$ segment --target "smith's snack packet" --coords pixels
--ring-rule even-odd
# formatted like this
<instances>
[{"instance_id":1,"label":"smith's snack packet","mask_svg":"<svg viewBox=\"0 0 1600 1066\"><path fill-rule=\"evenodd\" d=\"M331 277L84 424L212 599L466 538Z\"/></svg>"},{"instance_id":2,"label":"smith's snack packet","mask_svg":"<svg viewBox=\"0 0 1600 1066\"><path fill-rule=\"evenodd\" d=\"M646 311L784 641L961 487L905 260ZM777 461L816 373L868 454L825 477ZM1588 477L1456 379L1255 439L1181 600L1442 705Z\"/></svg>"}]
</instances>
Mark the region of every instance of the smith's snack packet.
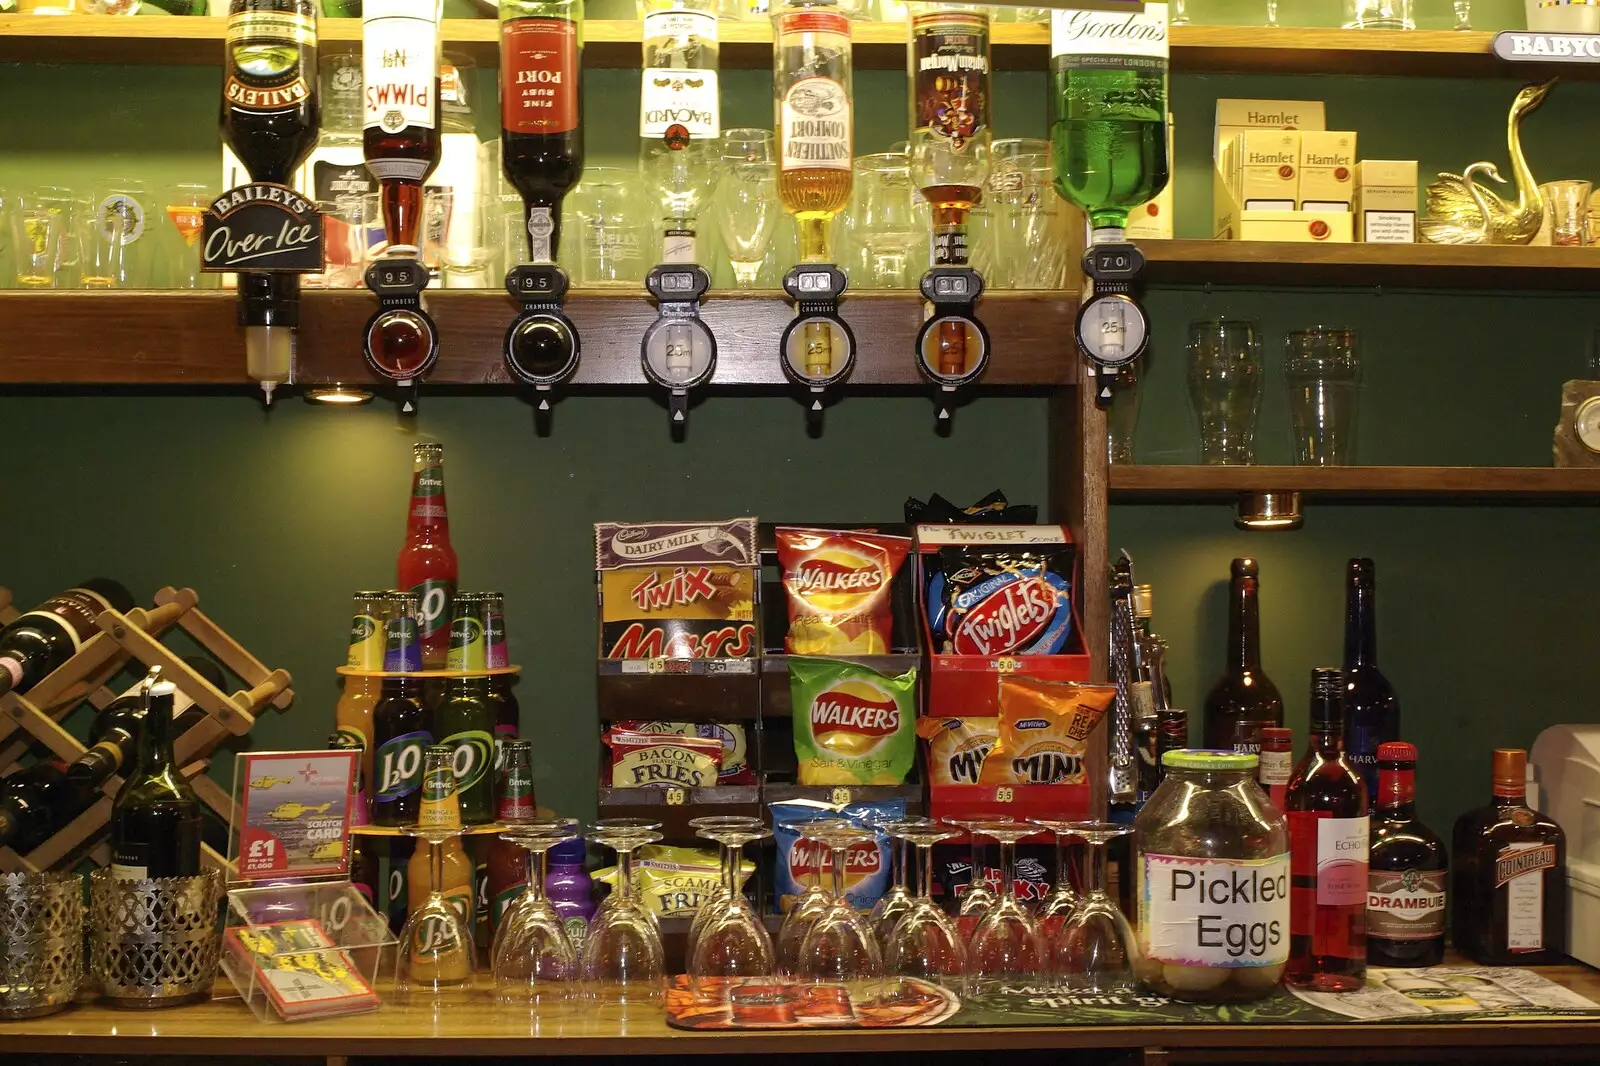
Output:
<instances>
[{"instance_id":1,"label":"smith's snack packet","mask_svg":"<svg viewBox=\"0 0 1600 1066\"><path fill-rule=\"evenodd\" d=\"M893 622L891 585L910 548L910 538L855 532L779 527L775 533L790 622L785 649L792 654L876 655L890 653Z\"/></svg>"},{"instance_id":2,"label":"smith's snack packet","mask_svg":"<svg viewBox=\"0 0 1600 1066\"><path fill-rule=\"evenodd\" d=\"M917 720L917 734L928 742L928 772L930 785L978 784L984 761L995 744L998 733L998 719L994 717L956 718L924 717Z\"/></svg>"},{"instance_id":3,"label":"smith's snack packet","mask_svg":"<svg viewBox=\"0 0 1600 1066\"><path fill-rule=\"evenodd\" d=\"M697 788L717 785L723 751L721 740L669 733L646 733L612 729L605 739L612 751L612 787L668 787Z\"/></svg>"},{"instance_id":4,"label":"smith's snack packet","mask_svg":"<svg viewBox=\"0 0 1600 1066\"><path fill-rule=\"evenodd\" d=\"M775 906L779 913L786 913L799 895L823 877L823 886L831 891L832 861L831 850L815 841L801 840L795 823L836 814L852 824L875 829L875 840L865 840L852 846L847 852L844 886L847 899L857 910L870 910L890 885L892 840L877 827L885 822L905 818L906 806L904 799L852 803L838 807L812 800L799 799L770 803L777 859L774 875Z\"/></svg>"},{"instance_id":5,"label":"smith's snack packet","mask_svg":"<svg viewBox=\"0 0 1600 1066\"><path fill-rule=\"evenodd\" d=\"M657 734L668 734L719 739L723 746L723 755L718 777L718 784L755 784L756 780L747 758L747 739L744 725L735 723L700 723L631 720L614 723L615 730Z\"/></svg>"},{"instance_id":6,"label":"smith's snack packet","mask_svg":"<svg viewBox=\"0 0 1600 1066\"><path fill-rule=\"evenodd\" d=\"M721 883L720 859L717 851L659 845L645 845L636 851L632 866L632 877L644 905L659 917L694 914L706 899ZM618 868L613 866L594 872L593 879L614 889ZM754 871L754 863L745 859L741 865L741 885Z\"/></svg>"},{"instance_id":7,"label":"smith's snack packet","mask_svg":"<svg viewBox=\"0 0 1600 1066\"><path fill-rule=\"evenodd\" d=\"M1071 651L1074 546L1055 535L1056 543L1032 543L1010 547L943 546L935 553L924 557L925 597L935 653L962 655L1058 654Z\"/></svg>"},{"instance_id":8,"label":"smith's snack packet","mask_svg":"<svg viewBox=\"0 0 1600 1066\"><path fill-rule=\"evenodd\" d=\"M789 662L793 733L797 760L797 781L802 785L897 785L903 783L914 762L916 670L892 678L862 665L838 660L791 656Z\"/></svg>"},{"instance_id":9,"label":"smith's snack packet","mask_svg":"<svg viewBox=\"0 0 1600 1066\"><path fill-rule=\"evenodd\" d=\"M1115 686L1049 681L1013 674L1000 674L998 738L983 763L979 781L983 785L1026 784L1081 784L1085 779L1083 759L1089 736L1116 696Z\"/></svg>"}]
</instances>

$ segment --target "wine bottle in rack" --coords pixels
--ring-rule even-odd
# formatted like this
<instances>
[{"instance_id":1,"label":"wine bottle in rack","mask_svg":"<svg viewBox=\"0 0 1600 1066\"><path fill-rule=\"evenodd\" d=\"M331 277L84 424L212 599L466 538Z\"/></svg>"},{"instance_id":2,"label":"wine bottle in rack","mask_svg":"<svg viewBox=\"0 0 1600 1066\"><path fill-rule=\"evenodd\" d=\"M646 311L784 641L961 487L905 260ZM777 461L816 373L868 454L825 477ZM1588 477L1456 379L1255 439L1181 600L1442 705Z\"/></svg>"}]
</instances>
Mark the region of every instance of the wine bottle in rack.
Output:
<instances>
[{"instance_id":1,"label":"wine bottle in rack","mask_svg":"<svg viewBox=\"0 0 1600 1066\"><path fill-rule=\"evenodd\" d=\"M92 578L47 600L0 630L0 694L10 691L25 692L72 657L90 639L99 632L94 621L104 611L110 609L126 612L134 606L133 596L119 582L105 578Z\"/></svg>"},{"instance_id":2,"label":"wine bottle in rack","mask_svg":"<svg viewBox=\"0 0 1600 1066\"><path fill-rule=\"evenodd\" d=\"M176 764L173 748L173 708L177 689L173 683L162 679L160 668L153 668L143 683L141 695L145 706L135 764L114 801L110 825L113 875L119 879L132 880L197 875L200 868L203 817L199 800Z\"/></svg>"}]
</instances>

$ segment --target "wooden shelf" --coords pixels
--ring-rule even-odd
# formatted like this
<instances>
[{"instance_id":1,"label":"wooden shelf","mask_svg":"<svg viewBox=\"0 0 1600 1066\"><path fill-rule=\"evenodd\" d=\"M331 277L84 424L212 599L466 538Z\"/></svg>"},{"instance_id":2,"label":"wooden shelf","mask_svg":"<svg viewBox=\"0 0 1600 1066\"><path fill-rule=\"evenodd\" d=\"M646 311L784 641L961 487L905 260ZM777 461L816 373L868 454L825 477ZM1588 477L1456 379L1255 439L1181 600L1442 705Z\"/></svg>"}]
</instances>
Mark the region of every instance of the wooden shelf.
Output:
<instances>
[{"instance_id":1,"label":"wooden shelf","mask_svg":"<svg viewBox=\"0 0 1600 1066\"><path fill-rule=\"evenodd\" d=\"M1411 31L1368 31L1189 25L1172 29L1172 67L1179 71L1262 73L1519 77L1523 64L1505 64L1490 53L1490 32ZM225 18L0 15L0 62L220 65ZM586 64L595 67L636 67L640 61L640 24L634 20L588 20L584 27ZM1047 24L999 23L993 27L994 63L1000 69L1046 69L1050 31ZM903 23L856 22L853 27L857 67L901 70L904 65L906 29ZM767 69L771 61L770 27L764 22L722 22L720 29L723 67ZM485 66L497 62L498 22L488 18L444 20L444 46ZM321 48L328 54L355 49L362 29L358 19L323 18L320 25ZM1561 67L1563 78L1600 78L1600 66L1567 63ZM1549 64L1536 64L1530 70L1548 72Z\"/></svg>"},{"instance_id":2,"label":"wooden shelf","mask_svg":"<svg viewBox=\"0 0 1600 1066\"><path fill-rule=\"evenodd\" d=\"M1600 283L1600 250L1570 247L1488 246L1413 244L1326 244L1196 240L1150 240L1139 243L1149 263L1144 280L1156 283L1284 286L1342 285L1436 288L1590 290Z\"/></svg>"},{"instance_id":3,"label":"wooden shelf","mask_svg":"<svg viewBox=\"0 0 1600 1066\"><path fill-rule=\"evenodd\" d=\"M1109 471L1109 488L1114 501L1158 500L1165 501L1230 499L1246 491L1301 491L1309 497L1342 500L1413 500L1442 504L1477 501L1590 503L1600 499L1600 468L1354 466L1350 467L1240 466L1112 466Z\"/></svg>"},{"instance_id":4,"label":"wooden shelf","mask_svg":"<svg viewBox=\"0 0 1600 1066\"><path fill-rule=\"evenodd\" d=\"M10 292L0 292L0 384L116 384L203 386L248 384L234 293L224 291ZM1070 349L1076 299L1066 292L1001 292L983 297L978 309L990 332L994 352L980 388L1041 389L1076 384L1081 362ZM502 355L504 335L518 308L504 291L487 290L430 290L425 301L441 332L440 357L424 385L510 386ZM720 345L712 387L787 389L777 353L780 334L795 314L782 294L768 292L710 297L702 312ZM583 358L571 387L649 389L640 366L639 339L656 315L655 304L641 292L575 292L565 304L583 339ZM915 336L924 319L923 300L909 291L847 295L842 312L858 340L858 363L847 387L925 388L912 356ZM297 364L300 385L373 381L360 353L359 334L378 304L366 290L314 290L303 293Z\"/></svg>"}]
</instances>

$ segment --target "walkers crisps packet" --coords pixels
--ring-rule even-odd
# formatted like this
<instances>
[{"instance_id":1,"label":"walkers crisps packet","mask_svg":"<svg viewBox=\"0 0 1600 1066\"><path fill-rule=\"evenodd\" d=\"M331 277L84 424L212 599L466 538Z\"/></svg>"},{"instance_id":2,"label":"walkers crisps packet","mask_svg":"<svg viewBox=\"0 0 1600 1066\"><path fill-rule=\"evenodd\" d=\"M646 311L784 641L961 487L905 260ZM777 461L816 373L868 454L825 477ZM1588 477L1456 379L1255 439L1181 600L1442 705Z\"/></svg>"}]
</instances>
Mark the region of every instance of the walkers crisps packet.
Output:
<instances>
[{"instance_id":1,"label":"walkers crisps packet","mask_svg":"<svg viewBox=\"0 0 1600 1066\"><path fill-rule=\"evenodd\" d=\"M1080 784L1085 781L1084 755L1089 737L1115 698L1116 686L1042 680L1017 674L1002 674L999 681L998 738L983 763L978 783L986 785Z\"/></svg>"},{"instance_id":2,"label":"walkers crisps packet","mask_svg":"<svg viewBox=\"0 0 1600 1066\"><path fill-rule=\"evenodd\" d=\"M629 720L616 722L612 728L620 731L687 736L719 739L723 746L723 755L717 783L723 785L756 784L755 776L748 762L746 733L743 724L712 722L696 723Z\"/></svg>"},{"instance_id":3,"label":"walkers crisps packet","mask_svg":"<svg viewBox=\"0 0 1600 1066\"><path fill-rule=\"evenodd\" d=\"M911 546L910 538L848 531L780 527L774 532L790 621L785 650L794 655L874 655L890 653L893 624L891 585Z\"/></svg>"},{"instance_id":4,"label":"walkers crisps packet","mask_svg":"<svg viewBox=\"0 0 1600 1066\"><path fill-rule=\"evenodd\" d=\"M598 523L594 526L596 562L600 588L600 657L609 659L706 658L749 658L759 654L754 610L758 564L755 518L738 518L717 522Z\"/></svg>"},{"instance_id":5,"label":"walkers crisps packet","mask_svg":"<svg viewBox=\"0 0 1600 1066\"><path fill-rule=\"evenodd\" d=\"M928 743L927 762L929 782L933 785L966 785L979 783L981 769L998 736L999 720L995 717L953 718L939 717L924 717L917 720L917 734Z\"/></svg>"},{"instance_id":6,"label":"walkers crisps packet","mask_svg":"<svg viewBox=\"0 0 1600 1066\"><path fill-rule=\"evenodd\" d=\"M789 661L792 721L797 764L797 782L802 785L897 785L903 783L913 764L916 705L916 669L893 678L860 664L838 660L790 656Z\"/></svg>"},{"instance_id":7,"label":"walkers crisps packet","mask_svg":"<svg viewBox=\"0 0 1600 1066\"><path fill-rule=\"evenodd\" d=\"M906 802L902 799L851 803L837 806L806 799L776 801L770 804L777 858L774 880L775 906L778 913L787 913L794 901L821 877L825 888L831 890L832 858L830 849L815 841L801 840L796 823L837 814L852 824L874 829L876 839L859 842L848 849L844 880L845 894L852 907L868 911L889 888L892 868L891 853L892 840L877 826L906 817Z\"/></svg>"}]
</instances>

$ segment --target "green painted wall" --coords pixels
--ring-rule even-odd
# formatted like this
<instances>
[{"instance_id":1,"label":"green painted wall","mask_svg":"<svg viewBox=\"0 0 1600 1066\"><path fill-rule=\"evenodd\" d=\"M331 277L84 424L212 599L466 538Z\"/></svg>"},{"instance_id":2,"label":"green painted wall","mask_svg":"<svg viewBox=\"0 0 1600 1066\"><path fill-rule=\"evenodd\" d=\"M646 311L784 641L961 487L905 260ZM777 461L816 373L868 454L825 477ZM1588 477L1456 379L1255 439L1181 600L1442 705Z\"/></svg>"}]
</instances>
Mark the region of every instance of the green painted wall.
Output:
<instances>
[{"instance_id":1,"label":"green painted wall","mask_svg":"<svg viewBox=\"0 0 1600 1066\"><path fill-rule=\"evenodd\" d=\"M598 518L757 514L777 519L862 520L894 517L904 496L938 490L960 500L1002 485L1016 499L1043 500L1046 468L1043 402L990 398L962 411L954 438L936 439L925 399L849 400L830 413L826 436L810 441L790 400L713 398L696 410L687 443L668 443L660 406L645 398L575 398L561 404L554 437L536 438L527 406L512 397L428 397L416 427L402 426L389 408L323 412L292 401L265 415L244 392L233 396L16 396L0 398L10 477L0 536L1 580L30 602L94 570L120 575L143 594L168 583L198 587L205 606L267 660L300 678L301 701L259 727L261 745L317 744L328 729L352 588L388 581L402 533L409 443L420 436L443 440L463 583L508 591L513 658L531 671L522 688L525 720L547 737L538 771L542 799L579 815L591 812L594 750L589 523ZM1408 734L1423 746L1423 811L1440 826L1486 791L1488 746L1529 743L1544 724L1589 717L1600 626L1581 600L1597 579L1594 509L1361 507L1312 506L1302 533L1239 534L1225 506L1115 506L1112 546L1127 546L1158 593L1157 626L1173 641L1173 681L1179 703L1195 707L1220 667L1227 559L1247 552L1263 559L1266 663L1303 730L1307 670L1340 655L1341 567L1348 555L1371 554L1380 564L1382 662L1401 691ZM1143 462L1193 462L1198 446L1184 387L1182 340L1188 320L1224 313L1257 318L1267 338L1269 378L1258 445L1263 462L1288 458L1287 422L1277 356L1284 330L1319 321L1358 327L1366 363L1359 450L1363 462L1545 464L1561 380L1580 375L1600 308L1586 296L1163 289L1150 295L1157 330L1143 394L1138 453ZM160 182L214 174L216 73L213 69L10 66L0 68L0 187L124 174ZM1179 235L1202 236L1208 207L1211 110L1217 96L1326 98L1332 124L1359 130L1363 156L1421 159L1424 173L1504 156L1503 117L1516 81L1185 76L1175 76ZM1564 83L1527 125L1529 159L1542 178L1600 174L1591 121L1600 88ZM903 137L905 97L897 72L858 73L858 149L878 150ZM1001 74L996 127L1002 136L1045 133L1042 74ZM771 95L761 71L725 74L725 125L769 123ZM587 113L630 115L638 85L632 71L591 72ZM634 152L630 124L596 123L588 141L593 161L629 163ZM1254 5L1194 0L1195 17L1242 22ZM1479 27L1521 24L1517 4L1477 4ZM1289 23L1331 24L1337 9L1322 1L1283 12ZM1446 4L1418 12L1424 26L1445 24ZM477 101L492 99L492 81L477 73Z\"/></svg>"}]
</instances>

